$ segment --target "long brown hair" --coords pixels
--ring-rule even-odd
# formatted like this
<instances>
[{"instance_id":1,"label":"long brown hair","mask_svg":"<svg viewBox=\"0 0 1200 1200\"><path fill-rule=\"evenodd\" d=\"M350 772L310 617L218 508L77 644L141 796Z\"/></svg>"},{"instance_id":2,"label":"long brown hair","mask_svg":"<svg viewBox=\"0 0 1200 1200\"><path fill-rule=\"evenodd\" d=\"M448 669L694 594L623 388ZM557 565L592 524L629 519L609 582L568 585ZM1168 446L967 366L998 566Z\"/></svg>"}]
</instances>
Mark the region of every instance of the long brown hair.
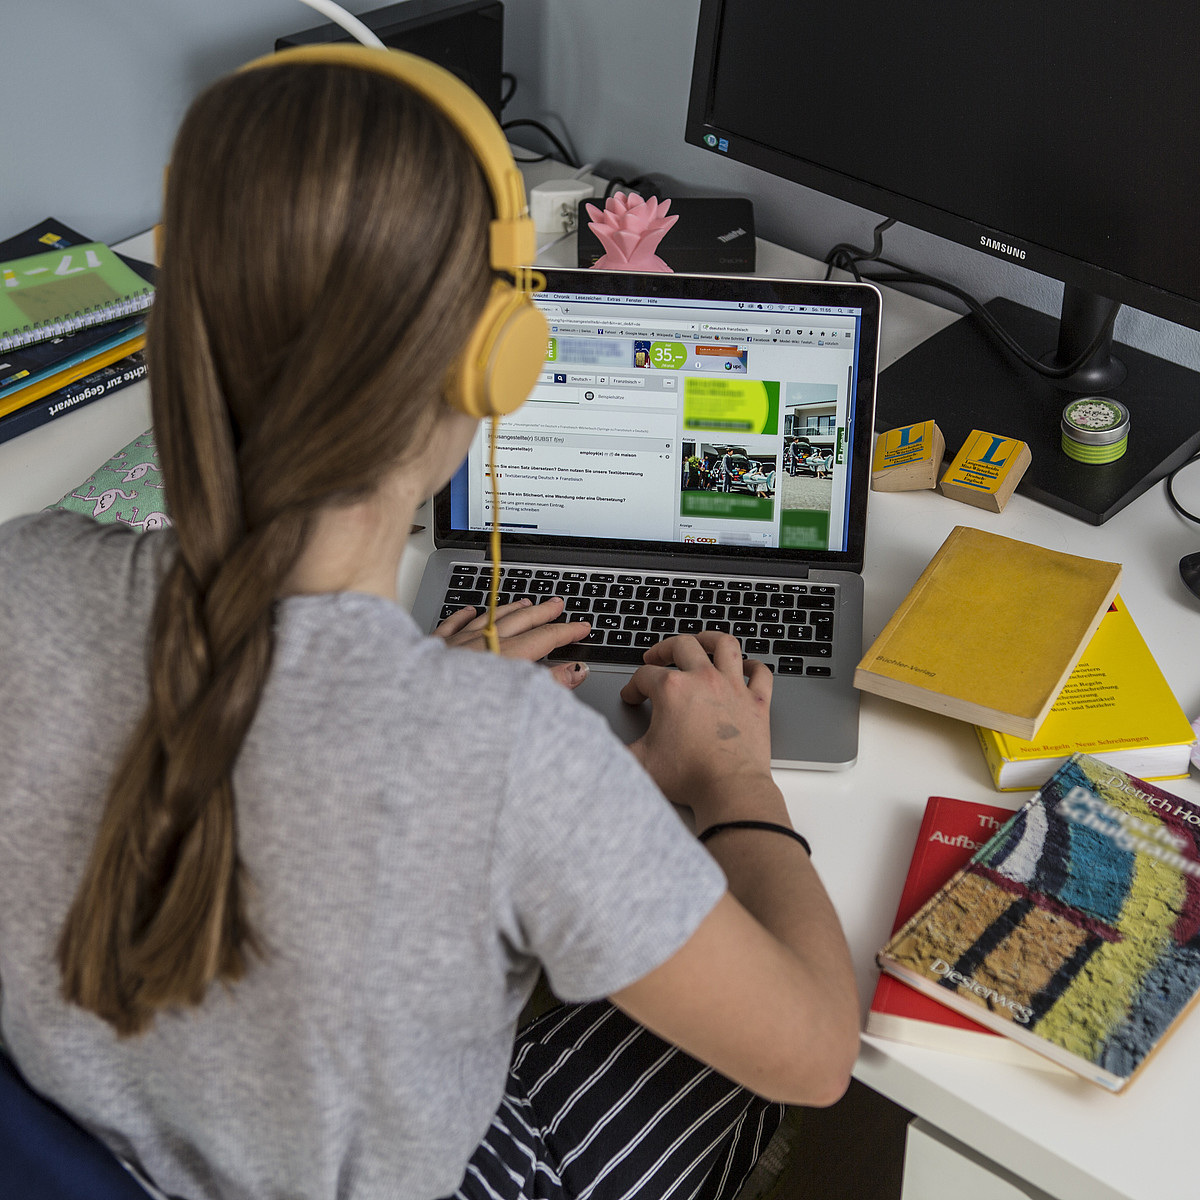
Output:
<instances>
[{"instance_id":1,"label":"long brown hair","mask_svg":"<svg viewBox=\"0 0 1200 1200\"><path fill-rule=\"evenodd\" d=\"M486 226L491 204L480 170L460 136L430 104L393 79L340 66L288 65L236 74L212 86L192 105L176 139L166 199L164 253L148 337L153 423L178 550L160 585L151 628L148 703L109 784L95 843L57 948L65 997L104 1018L122 1035L143 1031L161 1008L200 1003L213 981L236 982L260 947L247 916L248 882L240 865L232 774L271 666L273 601L305 543L312 515L322 506L368 495L387 470L413 457L432 428L449 371L488 293Z\"/></svg>"}]
</instances>

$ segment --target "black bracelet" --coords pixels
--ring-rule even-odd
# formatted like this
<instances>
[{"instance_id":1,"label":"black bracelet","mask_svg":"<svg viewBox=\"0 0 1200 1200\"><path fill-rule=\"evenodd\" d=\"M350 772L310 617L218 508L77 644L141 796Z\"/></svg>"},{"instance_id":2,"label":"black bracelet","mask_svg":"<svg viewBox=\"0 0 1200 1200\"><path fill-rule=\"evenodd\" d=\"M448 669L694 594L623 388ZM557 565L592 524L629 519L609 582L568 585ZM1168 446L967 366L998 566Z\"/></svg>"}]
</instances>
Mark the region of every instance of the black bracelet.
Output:
<instances>
[{"instance_id":1,"label":"black bracelet","mask_svg":"<svg viewBox=\"0 0 1200 1200\"><path fill-rule=\"evenodd\" d=\"M732 829L748 829L768 831L784 835L797 841L811 858L811 848L806 838L789 827L776 823L753 820L739 820L714 824L698 835L701 842L706 842L715 835L725 830Z\"/></svg>"}]
</instances>

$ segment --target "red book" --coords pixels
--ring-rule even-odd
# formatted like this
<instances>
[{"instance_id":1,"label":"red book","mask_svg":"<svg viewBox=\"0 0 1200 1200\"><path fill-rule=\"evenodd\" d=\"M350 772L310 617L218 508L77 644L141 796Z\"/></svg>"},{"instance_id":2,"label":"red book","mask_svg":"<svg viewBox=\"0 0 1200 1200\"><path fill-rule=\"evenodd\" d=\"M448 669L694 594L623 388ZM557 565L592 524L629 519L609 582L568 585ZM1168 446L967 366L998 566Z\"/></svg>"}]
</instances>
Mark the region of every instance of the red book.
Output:
<instances>
[{"instance_id":1,"label":"red book","mask_svg":"<svg viewBox=\"0 0 1200 1200\"><path fill-rule=\"evenodd\" d=\"M1064 1069L1009 1038L983 1027L886 974L881 974L868 1014L866 1033L892 1040L1054 1071ZM929 899L1014 813L1010 808L934 795L928 799L893 926L893 933Z\"/></svg>"}]
</instances>

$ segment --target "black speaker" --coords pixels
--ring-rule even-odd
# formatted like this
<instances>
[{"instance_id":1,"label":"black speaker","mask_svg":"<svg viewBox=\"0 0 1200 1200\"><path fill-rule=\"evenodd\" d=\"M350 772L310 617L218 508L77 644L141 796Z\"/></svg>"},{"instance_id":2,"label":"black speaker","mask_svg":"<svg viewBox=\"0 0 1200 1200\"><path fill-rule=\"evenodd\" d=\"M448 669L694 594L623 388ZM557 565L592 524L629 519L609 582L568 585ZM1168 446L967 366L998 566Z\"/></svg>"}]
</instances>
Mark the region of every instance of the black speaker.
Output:
<instances>
[{"instance_id":1,"label":"black speaker","mask_svg":"<svg viewBox=\"0 0 1200 1200\"><path fill-rule=\"evenodd\" d=\"M499 0L409 0L360 15L359 19L390 47L420 55L448 69L479 94L499 121L502 90L503 5ZM290 47L353 40L340 26L332 23L276 39L275 51Z\"/></svg>"}]
</instances>

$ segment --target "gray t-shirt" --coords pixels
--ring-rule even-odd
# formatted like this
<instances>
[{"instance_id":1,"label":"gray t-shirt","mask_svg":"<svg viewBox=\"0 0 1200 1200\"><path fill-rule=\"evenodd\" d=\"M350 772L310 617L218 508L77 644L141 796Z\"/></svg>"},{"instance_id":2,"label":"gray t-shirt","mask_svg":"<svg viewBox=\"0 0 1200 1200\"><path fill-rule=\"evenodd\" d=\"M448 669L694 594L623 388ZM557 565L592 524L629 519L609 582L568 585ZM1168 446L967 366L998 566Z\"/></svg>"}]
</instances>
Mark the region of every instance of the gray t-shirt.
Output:
<instances>
[{"instance_id":1,"label":"gray t-shirt","mask_svg":"<svg viewBox=\"0 0 1200 1200\"><path fill-rule=\"evenodd\" d=\"M421 634L404 610L380 598L350 593L289 598L279 605L272 674L235 772L240 848L252 884L250 916L269 951L234 988L213 987L201 1007L161 1015L147 1035L119 1041L104 1021L60 1000L53 948L92 842L107 779L145 699L145 635L155 584L171 545L171 531L141 534L60 511L0 526L0 1033L25 1075L172 1195L230 1200L433 1197L453 1191L502 1094L516 1018L542 964L557 995L575 1001L607 995L657 967L685 942L725 889L721 872L606 725L537 667L450 648Z\"/></svg>"}]
</instances>

